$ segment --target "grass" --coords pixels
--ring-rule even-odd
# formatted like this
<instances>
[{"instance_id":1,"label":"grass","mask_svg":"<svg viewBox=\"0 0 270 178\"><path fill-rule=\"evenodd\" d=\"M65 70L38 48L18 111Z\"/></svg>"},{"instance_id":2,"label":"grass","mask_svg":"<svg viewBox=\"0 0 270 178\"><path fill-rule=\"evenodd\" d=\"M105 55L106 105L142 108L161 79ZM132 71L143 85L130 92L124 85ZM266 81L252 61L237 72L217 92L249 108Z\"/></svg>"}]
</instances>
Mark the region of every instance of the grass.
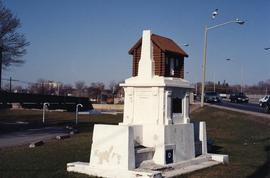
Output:
<instances>
[{"instance_id":1,"label":"grass","mask_svg":"<svg viewBox=\"0 0 270 178\"><path fill-rule=\"evenodd\" d=\"M183 177L251 177L270 177L270 120L268 119L252 116L235 112L217 109L208 107L208 108L198 110L192 114L193 121L197 121L202 120L207 122L207 132L208 138L214 139L216 145L219 149L215 152L229 155L230 163L229 165L220 165L213 168L202 170Z\"/></svg>"},{"instance_id":2,"label":"grass","mask_svg":"<svg viewBox=\"0 0 270 178\"><path fill-rule=\"evenodd\" d=\"M206 121L207 125L208 138L212 138L215 142L217 153L229 154L230 158L230 165L221 165L211 168L195 172L181 177L266 177L270 177L270 121L266 119L260 118L239 113L206 107L195 112L191 115L192 121L197 121L202 120ZM113 116L111 115L99 115L95 116L80 116L80 125L79 127L82 132L68 139L60 141L52 140L48 142L43 146L34 149L30 149L26 146L22 146L0 149L0 178L10 177L14 178L33 177L74 177L82 178L87 176L81 174L69 173L66 172L66 163L77 161L89 161L93 125L97 123L116 124L121 121L122 115ZM11 112L4 112L0 113L0 121L14 121L18 120L22 121L41 122L36 120L42 117L39 111L13 111ZM70 113L58 113L51 112L48 116L48 124L64 124L73 122L74 118L74 114Z\"/></svg>"}]
</instances>

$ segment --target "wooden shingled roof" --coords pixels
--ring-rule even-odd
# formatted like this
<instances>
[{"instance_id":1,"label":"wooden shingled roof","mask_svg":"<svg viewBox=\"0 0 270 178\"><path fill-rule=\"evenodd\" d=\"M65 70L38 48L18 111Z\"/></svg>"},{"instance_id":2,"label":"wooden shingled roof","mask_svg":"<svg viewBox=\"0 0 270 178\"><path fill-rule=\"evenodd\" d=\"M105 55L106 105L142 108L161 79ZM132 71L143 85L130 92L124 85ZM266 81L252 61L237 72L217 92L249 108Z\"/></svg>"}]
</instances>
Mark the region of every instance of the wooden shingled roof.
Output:
<instances>
[{"instance_id":1,"label":"wooden shingled roof","mask_svg":"<svg viewBox=\"0 0 270 178\"><path fill-rule=\"evenodd\" d=\"M159 47L165 52L171 52L179 54L183 56L188 57L188 54L172 40L168 38L164 37L154 34L152 34L151 38L152 42L156 44ZM142 38L140 38L140 40L129 50L129 54L133 55L133 50L140 46L142 42Z\"/></svg>"}]
</instances>

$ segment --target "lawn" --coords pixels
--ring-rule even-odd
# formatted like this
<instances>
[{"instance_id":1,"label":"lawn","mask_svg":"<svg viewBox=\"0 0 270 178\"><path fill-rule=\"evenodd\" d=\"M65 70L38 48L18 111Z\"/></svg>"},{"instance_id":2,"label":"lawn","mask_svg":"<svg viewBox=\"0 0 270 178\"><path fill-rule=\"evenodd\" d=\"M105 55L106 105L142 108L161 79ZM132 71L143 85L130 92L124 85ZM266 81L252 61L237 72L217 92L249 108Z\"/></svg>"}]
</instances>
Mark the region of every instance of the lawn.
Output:
<instances>
[{"instance_id":1,"label":"lawn","mask_svg":"<svg viewBox=\"0 0 270 178\"><path fill-rule=\"evenodd\" d=\"M221 165L211 168L199 171L181 177L270 177L270 121L265 119L234 112L227 111L213 108L206 107L192 113L191 117L193 121L205 120L207 124L208 137L214 140L215 146L215 152L220 153L229 154L230 158L230 165ZM66 163L77 161L89 161L90 150L93 126L96 123L116 124L121 121L122 115L100 115L98 116L80 116L80 123L79 128L81 132L68 139L60 141L54 140L49 141L43 146L34 149L30 149L26 146L21 146L10 148L0 149L0 177L16 177L69 177L89 177L84 175L66 172ZM40 123L35 120L41 118L40 111L14 111L12 112L4 112L0 113L0 121L6 121L10 118L13 122L17 120ZM58 124L62 125L73 122L74 118L74 114L70 113L51 112L48 116L48 124Z\"/></svg>"},{"instance_id":2,"label":"lawn","mask_svg":"<svg viewBox=\"0 0 270 178\"><path fill-rule=\"evenodd\" d=\"M207 132L208 138L214 139L215 145L219 148L216 153L229 154L230 164L228 165L221 165L211 168L199 171L186 176L187 177L251 177L270 177L270 120L266 118L261 118L240 113L207 107L207 108L198 110L192 114L192 120L195 121L204 120L207 124Z\"/></svg>"}]
</instances>

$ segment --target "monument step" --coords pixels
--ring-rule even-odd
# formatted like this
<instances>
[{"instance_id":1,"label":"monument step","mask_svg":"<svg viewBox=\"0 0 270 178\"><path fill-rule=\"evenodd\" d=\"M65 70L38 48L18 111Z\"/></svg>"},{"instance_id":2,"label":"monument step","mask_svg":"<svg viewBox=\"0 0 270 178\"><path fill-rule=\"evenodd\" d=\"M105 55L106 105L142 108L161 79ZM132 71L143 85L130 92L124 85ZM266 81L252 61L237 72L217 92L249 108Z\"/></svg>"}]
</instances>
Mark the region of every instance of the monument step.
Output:
<instances>
[{"instance_id":1,"label":"monument step","mask_svg":"<svg viewBox=\"0 0 270 178\"><path fill-rule=\"evenodd\" d=\"M141 153L155 152L155 148L151 147L138 147L140 148L136 147L135 146L136 153L140 154Z\"/></svg>"},{"instance_id":2,"label":"monument step","mask_svg":"<svg viewBox=\"0 0 270 178\"><path fill-rule=\"evenodd\" d=\"M155 152L155 149L152 147L145 147L141 145L137 146L135 148L135 167L139 167L142 162L148 160L152 160Z\"/></svg>"},{"instance_id":3,"label":"monument step","mask_svg":"<svg viewBox=\"0 0 270 178\"><path fill-rule=\"evenodd\" d=\"M211 156L209 155L203 155L196 157L196 158L185 161L181 161L181 162L164 165L160 165L155 163L151 160L146 160L142 162L138 168L139 169L144 170L161 171L165 171L175 169L179 169L193 165L199 164L203 162L206 162L211 160Z\"/></svg>"}]
</instances>

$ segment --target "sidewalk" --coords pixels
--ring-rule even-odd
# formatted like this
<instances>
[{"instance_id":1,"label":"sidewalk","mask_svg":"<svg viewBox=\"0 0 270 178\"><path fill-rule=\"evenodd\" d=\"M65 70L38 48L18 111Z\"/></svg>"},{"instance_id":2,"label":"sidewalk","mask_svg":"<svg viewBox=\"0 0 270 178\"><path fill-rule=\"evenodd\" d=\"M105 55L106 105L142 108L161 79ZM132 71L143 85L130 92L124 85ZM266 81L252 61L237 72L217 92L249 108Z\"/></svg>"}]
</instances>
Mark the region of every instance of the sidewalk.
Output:
<instances>
[{"instance_id":1,"label":"sidewalk","mask_svg":"<svg viewBox=\"0 0 270 178\"><path fill-rule=\"evenodd\" d=\"M44 140L42 141L47 140L53 138L54 138L59 135L66 134L66 130L64 128L54 127L44 127L46 128L36 129L30 129L25 131L19 132L14 132L6 134L0 135L0 148L7 147L15 146L20 145L29 144L35 141Z\"/></svg>"}]
</instances>

